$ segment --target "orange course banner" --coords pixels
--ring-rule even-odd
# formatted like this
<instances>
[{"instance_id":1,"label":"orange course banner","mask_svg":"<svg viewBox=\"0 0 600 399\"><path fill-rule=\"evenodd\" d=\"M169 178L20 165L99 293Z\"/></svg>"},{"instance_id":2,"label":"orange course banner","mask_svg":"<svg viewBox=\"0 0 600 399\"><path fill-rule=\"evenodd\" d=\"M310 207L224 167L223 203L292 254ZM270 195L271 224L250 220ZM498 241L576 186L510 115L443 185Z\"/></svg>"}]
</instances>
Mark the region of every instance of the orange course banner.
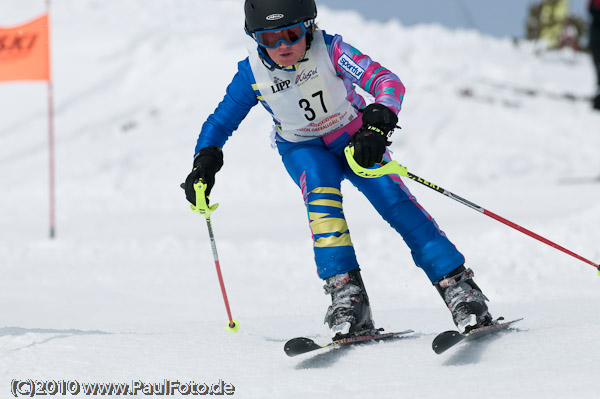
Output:
<instances>
[{"instance_id":1,"label":"orange course banner","mask_svg":"<svg viewBox=\"0 0 600 399\"><path fill-rule=\"evenodd\" d=\"M34 80L39 81L50 81L49 21L48 14L45 14L34 20L19 26L8 28L0 28L0 82L5 81Z\"/></svg>"}]
</instances>

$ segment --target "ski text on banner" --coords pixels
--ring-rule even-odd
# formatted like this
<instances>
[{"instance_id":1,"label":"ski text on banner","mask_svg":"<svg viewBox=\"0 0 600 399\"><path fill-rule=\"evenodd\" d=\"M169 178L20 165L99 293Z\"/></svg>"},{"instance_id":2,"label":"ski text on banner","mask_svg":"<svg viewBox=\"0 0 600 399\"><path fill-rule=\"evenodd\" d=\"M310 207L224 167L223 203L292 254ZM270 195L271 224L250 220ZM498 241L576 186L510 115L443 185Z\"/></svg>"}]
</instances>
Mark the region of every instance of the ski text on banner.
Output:
<instances>
[{"instance_id":1,"label":"ski text on banner","mask_svg":"<svg viewBox=\"0 0 600 399\"><path fill-rule=\"evenodd\" d=\"M0 28L0 82L5 81L20 81L25 80L46 81L50 81L49 27L48 14L45 14L34 20L19 26L8 28Z\"/></svg>"}]
</instances>

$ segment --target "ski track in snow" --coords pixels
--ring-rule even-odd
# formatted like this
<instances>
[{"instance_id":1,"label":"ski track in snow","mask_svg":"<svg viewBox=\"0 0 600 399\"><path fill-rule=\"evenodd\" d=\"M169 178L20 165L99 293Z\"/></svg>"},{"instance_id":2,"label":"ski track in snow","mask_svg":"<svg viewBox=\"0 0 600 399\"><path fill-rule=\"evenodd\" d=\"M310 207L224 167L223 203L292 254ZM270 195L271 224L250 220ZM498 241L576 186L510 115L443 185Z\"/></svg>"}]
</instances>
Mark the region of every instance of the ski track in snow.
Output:
<instances>
[{"instance_id":1,"label":"ski track in snow","mask_svg":"<svg viewBox=\"0 0 600 399\"><path fill-rule=\"evenodd\" d=\"M329 334L322 322L328 302L314 269L310 237L302 200L269 142L270 120L262 109L253 110L225 147L225 164L211 197L221 205L212 220L233 315L242 325L237 334L225 332L226 318L204 221L191 212L178 185L188 174L198 130L220 100L250 42L242 32L242 1L121 1L119 5L93 0L55 2L52 17L53 67L56 94L57 240L48 240L46 101L42 83L11 83L0 86L0 235L0 356L0 397L8 397L12 379L75 380L82 382L160 382L166 379L212 383L223 380L235 386L235 398L373 397L454 398L485 394L489 398L596 398L597 381L600 281L593 268L411 181L406 184L466 257L489 300L492 315L523 319L513 331L457 347L438 357L430 348L436 333L453 328L449 314L434 288L413 264L405 244L346 181L343 186L346 213L377 324L389 331L411 328L417 332L409 338L290 358L282 350L287 339L302 335L324 343ZM354 13L320 8L318 22L323 29L336 33L395 72L408 88L393 146L394 156L414 173L594 261L600 260L600 184L593 180L600 175L600 113L593 113L587 103L523 95L488 84L494 82L586 96L593 88L592 64L587 56L564 51L537 55L533 45L488 37L473 31L450 31L433 24L407 28L396 22L365 21ZM18 5L0 4L0 25L17 24L43 11L36 0L20 0ZM491 101L459 96L463 87L471 87Z\"/></svg>"}]
</instances>

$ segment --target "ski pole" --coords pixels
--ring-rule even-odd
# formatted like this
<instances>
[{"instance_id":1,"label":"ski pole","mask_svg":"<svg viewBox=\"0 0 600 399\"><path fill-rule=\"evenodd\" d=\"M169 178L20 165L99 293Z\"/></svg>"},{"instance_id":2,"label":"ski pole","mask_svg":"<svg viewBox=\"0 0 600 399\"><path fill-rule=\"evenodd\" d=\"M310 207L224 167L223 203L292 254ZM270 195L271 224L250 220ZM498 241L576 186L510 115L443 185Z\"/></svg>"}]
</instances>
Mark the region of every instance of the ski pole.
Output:
<instances>
[{"instance_id":1,"label":"ski pole","mask_svg":"<svg viewBox=\"0 0 600 399\"><path fill-rule=\"evenodd\" d=\"M397 161L383 162L381 167L372 169L362 168L355 160L353 156L353 149L349 144L344 150L346 159L350 167L357 175L367 178L375 178L391 174L395 174L406 177L430 188L452 199L500 222L542 242L554 248L559 250L595 267L600 275L600 265L589 260L547 239L500 216L455 194L421 178L409 172L405 166L400 165Z\"/></svg>"},{"instance_id":2,"label":"ski pole","mask_svg":"<svg viewBox=\"0 0 600 399\"><path fill-rule=\"evenodd\" d=\"M205 217L211 243L214 260L219 281L229 321L226 329L231 332L237 332L240 326L238 320L233 320L225 287L221 271L216 245L211 222L210 215L218 208L218 203L211 206L207 204L205 195L206 185L200 180L193 185L196 193L196 205L192 205L190 206L193 212Z\"/></svg>"}]
</instances>

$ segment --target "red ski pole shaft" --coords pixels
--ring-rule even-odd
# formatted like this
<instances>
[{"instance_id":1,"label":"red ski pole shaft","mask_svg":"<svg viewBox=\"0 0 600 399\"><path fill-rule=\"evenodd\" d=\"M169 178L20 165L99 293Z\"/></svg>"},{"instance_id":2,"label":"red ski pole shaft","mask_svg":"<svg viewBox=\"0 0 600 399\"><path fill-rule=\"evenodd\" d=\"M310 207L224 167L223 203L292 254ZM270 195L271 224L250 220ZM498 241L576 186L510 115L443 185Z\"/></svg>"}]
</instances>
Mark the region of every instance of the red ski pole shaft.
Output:
<instances>
[{"instance_id":1,"label":"red ski pole shaft","mask_svg":"<svg viewBox=\"0 0 600 399\"><path fill-rule=\"evenodd\" d=\"M591 265L595 267L600 271L600 265L597 264L565 248L560 245L553 242L541 236L498 215L490 211L484 209L484 214L511 227L540 241L571 256L575 258Z\"/></svg>"},{"instance_id":2,"label":"red ski pole shaft","mask_svg":"<svg viewBox=\"0 0 600 399\"><path fill-rule=\"evenodd\" d=\"M196 204L190 206L193 212L205 217L209 235L218 278L224 302L228 317L228 323L227 330L231 332L237 332L240 327L239 321L233 319L231 312L227 294L222 274L214 235L210 216L217 208L219 204L209 205L205 194L206 186L201 179L194 184L194 189L196 193ZM185 186L183 182L180 187L185 188Z\"/></svg>"},{"instance_id":3,"label":"red ski pole shaft","mask_svg":"<svg viewBox=\"0 0 600 399\"><path fill-rule=\"evenodd\" d=\"M233 320L231 313L230 307L221 271L218 254L215 241L211 222L210 217L206 217L207 226L211 243L214 260L219 281L229 321L229 327L233 328L237 325Z\"/></svg>"}]
</instances>

